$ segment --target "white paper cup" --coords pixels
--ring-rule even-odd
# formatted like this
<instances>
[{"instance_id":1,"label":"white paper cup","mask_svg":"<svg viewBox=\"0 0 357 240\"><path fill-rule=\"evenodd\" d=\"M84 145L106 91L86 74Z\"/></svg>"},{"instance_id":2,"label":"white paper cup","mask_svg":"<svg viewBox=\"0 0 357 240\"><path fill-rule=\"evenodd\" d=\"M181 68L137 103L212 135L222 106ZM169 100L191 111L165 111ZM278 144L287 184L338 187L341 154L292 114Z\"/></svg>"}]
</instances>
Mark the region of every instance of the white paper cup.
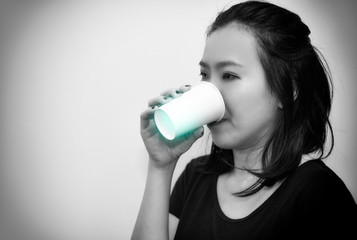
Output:
<instances>
[{"instance_id":1,"label":"white paper cup","mask_svg":"<svg viewBox=\"0 0 357 240\"><path fill-rule=\"evenodd\" d=\"M222 97L218 89L212 84L208 82L201 82L188 91L184 93L179 97L174 99L170 102L158 108L154 114L154 119L157 127L160 132L166 139L171 140L206 124L218 121L223 118L225 111L225 105Z\"/></svg>"}]
</instances>

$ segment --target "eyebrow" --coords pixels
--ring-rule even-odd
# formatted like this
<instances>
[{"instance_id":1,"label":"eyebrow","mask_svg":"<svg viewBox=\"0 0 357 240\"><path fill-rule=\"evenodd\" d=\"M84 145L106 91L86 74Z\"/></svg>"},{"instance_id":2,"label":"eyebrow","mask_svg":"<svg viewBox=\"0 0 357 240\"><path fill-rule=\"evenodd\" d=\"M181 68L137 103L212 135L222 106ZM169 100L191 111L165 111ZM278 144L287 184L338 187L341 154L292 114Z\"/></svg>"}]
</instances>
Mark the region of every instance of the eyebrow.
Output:
<instances>
[{"instance_id":1,"label":"eyebrow","mask_svg":"<svg viewBox=\"0 0 357 240\"><path fill-rule=\"evenodd\" d=\"M240 64L233 61L220 61L222 62L218 62L215 66L217 68L222 68L228 66L235 66L242 67L244 66ZM209 64L203 61L201 61L200 60L199 65L206 68L209 68Z\"/></svg>"}]
</instances>

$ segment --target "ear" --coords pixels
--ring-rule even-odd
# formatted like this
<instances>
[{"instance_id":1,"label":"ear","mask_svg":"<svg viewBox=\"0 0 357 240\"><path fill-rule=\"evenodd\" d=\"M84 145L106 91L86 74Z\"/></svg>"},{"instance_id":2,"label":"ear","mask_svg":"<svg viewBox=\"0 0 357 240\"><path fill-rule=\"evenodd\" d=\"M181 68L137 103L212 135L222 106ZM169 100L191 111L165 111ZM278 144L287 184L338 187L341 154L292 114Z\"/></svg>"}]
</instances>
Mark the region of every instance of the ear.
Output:
<instances>
[{"instance_id":1,"label":"ear","mask_svg":"<svg viewBox=\"0 0 357 240\"><path fill-rule=\"evenodd\" d=\"M275 99L276 103L279 110L283 109L283 105L281 101L277 95L276 94Z\"/></svg>"},{"instance_id":2,"label":"ear","mask_svg":"<svg viewBox=\"0 0 357 240\"><path fill-rule=\"evenodd\" d=\"M283 106L281 102L279 100L278 103L278 107L280 110L283 109Z\"/></svg>"},{"instance_id":3,"label":"ear","mask_svg":"<svg viewBox=\"0 0 357 240\"><path fill-rule=\"evenodd\" d=\"M296 100L298 96L298 93L295 89L294 92L294 96L293 94L294 100L295 101Z\"/></svg>"},{"instance_id":4,"label":"ear","mask_svg":"<svg viewBox=\"0 0 357 240\"><path fill-rule=\"evenodd\" d=\"M294 91L294 95L293 96L294 100L293 101L295 102L298 96L298 95L297 91ZM278 107L279 109L283 109L283 105L282 105L281 101L278 100Z\"/></svg>"}]
</instances>

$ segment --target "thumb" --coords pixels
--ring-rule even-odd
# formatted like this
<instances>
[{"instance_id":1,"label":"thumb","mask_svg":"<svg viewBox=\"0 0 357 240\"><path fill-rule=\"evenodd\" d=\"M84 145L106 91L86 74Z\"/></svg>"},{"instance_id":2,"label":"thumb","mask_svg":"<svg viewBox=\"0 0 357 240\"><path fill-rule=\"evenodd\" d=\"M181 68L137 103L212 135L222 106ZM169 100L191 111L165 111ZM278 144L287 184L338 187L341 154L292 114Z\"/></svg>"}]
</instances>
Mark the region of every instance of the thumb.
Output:
<instances>
[{"instance_id":1,"label":"thumb","mask_svg":"<svg viewBox=\"0 0 357 240\"><path fill-rule=\"evenodd\" d=\"M202 126L200 127L194 131L193 131L192 135L193 134L196 139L196 140L200 138L204 135L204 127Z\"/></svg>"},{"instance_id":2,"label":"thumb","mask_svg":"<svg viewBox=\"0 0 357 240\"><path fill-rule=\"evenodd\" d=\"M200 127L195 130L191 132L186 134L185 139L186 137L186 142L191 145L197 140L203 136L204 134L204 127L202 126Z\"/></svg>"},{"instance_id":3,"label":"thumb","mask_svg":"<svg viewBox=\"0 0 357 240\"><path fill-rule=\"evenodd\" d=\"M204 132L204 129L205 128L201 127L176 139L177 148L175 148L176 153L178 157L182 155L185 152L192 146L194 142L203 136ZM175 156L175 153L174 154Z\"/></svg>"}]
</instances>

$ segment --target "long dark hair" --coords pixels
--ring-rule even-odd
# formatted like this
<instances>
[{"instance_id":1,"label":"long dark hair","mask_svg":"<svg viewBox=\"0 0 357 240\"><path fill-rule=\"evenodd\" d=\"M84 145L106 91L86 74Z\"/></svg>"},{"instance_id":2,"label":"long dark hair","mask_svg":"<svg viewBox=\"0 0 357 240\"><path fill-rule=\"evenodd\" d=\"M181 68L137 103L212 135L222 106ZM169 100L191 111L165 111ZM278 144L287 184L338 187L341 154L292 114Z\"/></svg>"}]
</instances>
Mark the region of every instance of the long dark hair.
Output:
<instances>
[{"instance_id":1,"label":"long dark hair","mask_svg":"<svg viewBox=\"0 0 357 240\"><path fill-rule=\"evenodd\" d=\"M318 152L317 158L325 158L331 153L334 143L333 133L329 118L333 93L332 88L331 76L326 62L318 50L311 44L309 36L310 30L301 20L299 16L285 9L270 3L258 1L248 1L232 6L227 10L220 13L208 29L207 36L231 23L235 23L242 27L254 36L258 44L258 54L265 73L269 88L273 95L277 97L282 105L281 115L262 152L262 167L259 171L247 170L259 177L258 181L249 188L234 195L245 196L253 194L258 191L264 186L272 185L277 181L285 178L299 166L303 154ZM211 154L200 166L206 171L220 173L231 171L234 167L232 150L219 148L212 142ZM326 152L325 147L328 131L330 131L331 141L330 148Z\"/></svg>"}]
</instances>

